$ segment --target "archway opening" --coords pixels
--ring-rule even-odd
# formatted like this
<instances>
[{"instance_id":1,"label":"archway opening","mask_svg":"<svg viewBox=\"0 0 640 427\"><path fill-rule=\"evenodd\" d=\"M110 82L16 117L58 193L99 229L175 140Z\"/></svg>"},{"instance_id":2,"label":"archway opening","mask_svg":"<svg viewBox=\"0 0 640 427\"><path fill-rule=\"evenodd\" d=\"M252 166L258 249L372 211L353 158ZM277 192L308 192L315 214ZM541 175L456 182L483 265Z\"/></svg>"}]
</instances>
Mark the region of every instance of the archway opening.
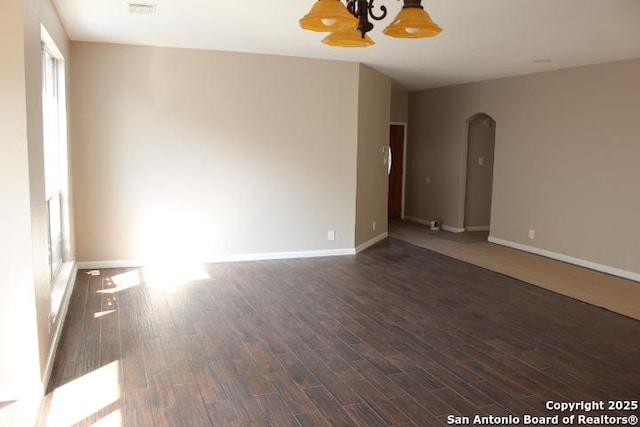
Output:
<instances>
[{"instance_id":1,"label":"archway opening","mask_svg":"<svg viewBox=\"0 0 640 427\"><path fill-rule=\"evenodd\" d=\"M464 231L490 231L490 226L495 146L496 121L485 113L480 113L473 116L468 122L467 156L464 219Z\"/></svg>"}]
</instances>

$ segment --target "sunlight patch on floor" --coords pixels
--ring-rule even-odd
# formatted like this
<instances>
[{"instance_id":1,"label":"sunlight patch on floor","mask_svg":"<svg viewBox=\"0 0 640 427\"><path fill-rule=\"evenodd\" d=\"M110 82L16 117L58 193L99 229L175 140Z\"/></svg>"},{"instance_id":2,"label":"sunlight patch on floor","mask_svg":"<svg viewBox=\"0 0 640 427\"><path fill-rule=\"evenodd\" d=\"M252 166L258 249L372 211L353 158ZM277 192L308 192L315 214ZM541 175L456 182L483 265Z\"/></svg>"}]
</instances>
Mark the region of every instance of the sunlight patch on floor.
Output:
<instances>
[{"instance_id":1,"label":"sunlight patch on floor","mask_svg":"<svg viewBox=\"0 0 640 427\"><path fill-rule=\"evenodd\" d=\"M106 288L97 292L102 293L116 293L121 291L127 289L137 286L139 286L142 282L140 275L139 270L137 269L114 275L107 279Z\"/></svg>"},{"instance_id":2,"label":"sunlight patch on floor","mask_svg":"<svg viewBox=\"0 0 640 427\"><path fill-rule=\"evenodd\" d=\"M57 388L53 393L47 420L47 426L70 426L80 422L119 402L122 398L121 379L121 369L120 362L116 360L90 373ZM121 418L120 408L112 408L100 421L116 420ZM101 424L105 425L115 425L113 424Z\"/></svg>"},{"instance_id":3,"label":"sunlight patch on floor","mask_svg":"<svg viewBox=\"0 0 640 427\"><path fill-rule=\"evenodd\" d=\"M0 410L0 426L25 426L36 425L41 404L41 397L36 397L34 398L21 400L7 404L4 404Z\"/></svg>"},{"instance_id":4,"label":"sunlight patch on floor","mask_svg":"<svg viewBox=\"0 0 640 427\"><path fill-rule=\"evenodd\" d=\"M123 415L121 407L106 415L100 418L96 422L92 424L92 426L113 427L119 427L124 425Z\"/></svg>"},{"instance_id":5,"label":"sunlight patch on floor","mask_svg":"<svg viewBox=\"0 0 640 427\"><path fill-rule=\"evenodd\" d=\"M209 275L202 265L185 263L167 263L163 264L152 265L143 269L146 286L154 288L169 289L179 287L184 284L191 281L209 279Z\"/></svg>"},{"instance_id":6,"label":"sunlight patch on floor","mask_svg":"<svg viewBox=\"0 0 640 427\"><path fill-rule=\"evenodd\" d=\"M103 317L116 312L115 308L111 310L102 311L94 313L94 318L98 318Z\"/></svg>"}]
</instances>

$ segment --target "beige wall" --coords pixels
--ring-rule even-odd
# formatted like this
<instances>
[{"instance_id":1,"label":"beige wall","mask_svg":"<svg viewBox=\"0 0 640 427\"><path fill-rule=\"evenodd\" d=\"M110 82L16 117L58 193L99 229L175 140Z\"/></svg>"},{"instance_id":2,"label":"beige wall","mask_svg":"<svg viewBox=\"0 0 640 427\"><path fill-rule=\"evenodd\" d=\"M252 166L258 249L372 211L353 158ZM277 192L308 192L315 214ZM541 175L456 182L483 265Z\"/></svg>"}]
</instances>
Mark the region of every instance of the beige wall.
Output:
<instances>
[{"instance_id":1,"label":"beige wall","mask_svg":"<svg viewBox=\"0 0 640 427\"><path fill-rule=\"evenodd\" d=\"M60 29L60 24L52 5L48 1L32 0L8 0L1 3L0 10L0 41L3 60L0 69L0 115L2 122L0 169L0 191L3 195L0 240L0 258L3 264L0 273L0 323L5 326L0 330L0 345L3 349L0 359L0 400L14 399L41 390L46 361L53 339L49 331L49 315L51 304L48 273L47 214L44 193L42 131L40 29L41 22L50 27ZM67 42L63 31L54 34L63 52Z\"/></svg>"},{"instance_id":2,"label":"beige wall","mask_svg":"<svg viewBox=\"0 0 640 427\"><path fill-rule=\"evenodd\" d=\"M485 112L497 121L491 231L493 238L530 246L630 272L640 273L640 229L635 225L640 207L640 198L636 197L640 173L637 162L640 157L639 129L640 105L640 59L618 62L410 93L410 109L407 188L407 216L428 219L439 217L452 227L462 227L464 147L466 134L466 121L476 113ZM528 239L528 229L535 229L535 240Z\"/></svg>"},{"instance_id":3,"label":"beige wall","mask_svg":"<svg viewBox=\"0 0 640 427\"><path fill-rule=\"evenodd\" d=\"M381 152L381 148L389 144L389 129L391 82L388 77L364 65L360 65L358 121L358 146L355 244L358 246L386 233L387 229L388 177L386 164L384 163L385 155ZM372 222L377 223L374 230Z\"/></svg>"},{"instance_id":4,"label":"beige wall","mask_svg":"<svg viewBox=\"0 0 640 427\"><path fill-rule=\"evenodd\" d=\"M328 251L354 248L359 68L358 64L261 55L73 42L72 47L71 134L78 261L98 261L175 259L212 260L236 255L307 251ZM327 241L328 230L336 231L335 241Z\"/></svg>"},{"instance_id":5,"label":"beige wall","mask_svg":"<svg viewBox=\"0 0 640 427\"><path fill-rule=\"evenodd\" d=\"M0 3L0 50L3 54L3 60L0 66L0 118L2 130L0 164L0 192L3 196L0 227L0 259L3 263L0 272L0 346L4 349L0 354L0 400L6 400L25 393L38 384L38 351L32 250L31 239L31 218L29 194L29 167L27 128L27 116L25 64L25 23L22 0L8 0Z\"/></svg>"},{"instance_id":6,"label":"beige wall","mask_svg":"<svg viewBox=\"0 0 640 427\"><path fill-rule=\"evenodd\" d=\"M391 91L391 101L390 121L393 123L407 123L409 115L408 109L409 97L408 91L402 87L398 85L394 84Z\"/></svg>"}]
</instances>

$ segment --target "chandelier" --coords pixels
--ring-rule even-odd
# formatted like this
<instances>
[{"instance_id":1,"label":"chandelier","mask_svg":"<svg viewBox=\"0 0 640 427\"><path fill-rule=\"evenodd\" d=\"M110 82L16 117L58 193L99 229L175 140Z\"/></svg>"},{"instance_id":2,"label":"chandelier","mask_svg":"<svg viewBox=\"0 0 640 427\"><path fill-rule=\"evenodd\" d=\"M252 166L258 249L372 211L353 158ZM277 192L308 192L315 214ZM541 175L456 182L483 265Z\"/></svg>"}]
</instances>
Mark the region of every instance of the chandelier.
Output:
<instances>
[{"instance_id":1,"label":"chandelier","mask_svg":"<svg viewBox=\"0 0 640 427\"><path fill-rule=\"evenodd\" d=\"M379 7L379 13L374 11L374 0L346 0L346 6L339 0L318 0L307 15L299 21L302 28L314 31L331 33L321 41L331 46L348 47L367 47L376 43L366 34L375 27L369 19L378 21L384 19L387 15L387 8L383 5ZM389 36L399 38L418 38L431 37L439 34L442 30L430 17L421 4L421 0L405 0L402 9L393 21L382 32Z\"/></svg>"}]
</instances>

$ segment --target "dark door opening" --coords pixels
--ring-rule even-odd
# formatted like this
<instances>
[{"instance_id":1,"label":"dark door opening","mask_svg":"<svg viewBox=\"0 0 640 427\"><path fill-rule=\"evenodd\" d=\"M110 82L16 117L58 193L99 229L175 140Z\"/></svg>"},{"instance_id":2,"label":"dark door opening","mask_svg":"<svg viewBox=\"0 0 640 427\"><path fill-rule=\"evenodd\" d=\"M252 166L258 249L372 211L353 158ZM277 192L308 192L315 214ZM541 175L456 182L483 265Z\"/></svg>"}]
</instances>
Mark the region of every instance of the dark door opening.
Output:
<instances>
[{"instance_id":1,"label":"dark door opening","mask_svg":"<svg viewBox=\"0 0 640 427\"><path fill-rule=\"evenodd\" d=\"M389 141L389 145L391 153L391 168L389 174L388 207L388 219L400 219L402 215L403 168L404 150L404 125L390 125Z\"/></svg>"}]
</instances>

